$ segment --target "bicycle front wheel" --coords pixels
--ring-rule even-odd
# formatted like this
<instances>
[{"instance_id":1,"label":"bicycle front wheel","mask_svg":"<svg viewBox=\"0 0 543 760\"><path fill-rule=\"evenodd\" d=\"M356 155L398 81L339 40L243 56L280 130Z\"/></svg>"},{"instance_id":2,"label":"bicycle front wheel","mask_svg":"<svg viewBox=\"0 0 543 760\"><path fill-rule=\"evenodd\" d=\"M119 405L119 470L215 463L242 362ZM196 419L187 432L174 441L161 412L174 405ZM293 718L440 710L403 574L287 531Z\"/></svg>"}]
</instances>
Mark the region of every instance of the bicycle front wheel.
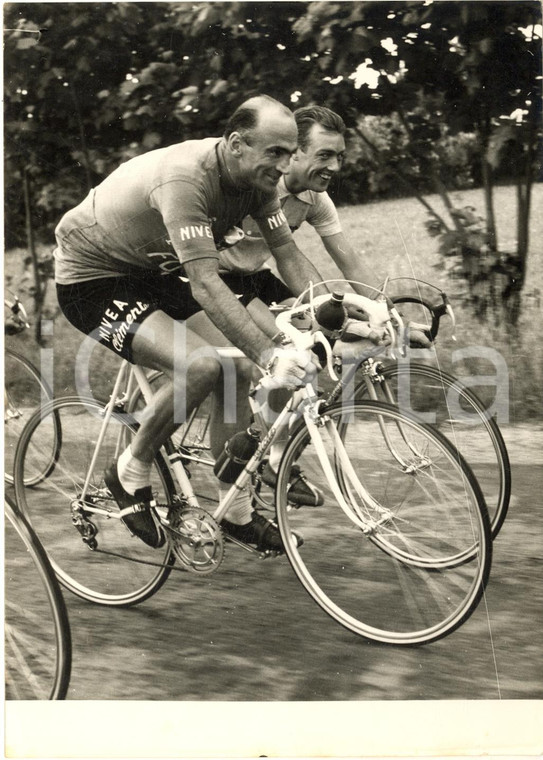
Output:
<instances>
[{"instance_id":1,"label":"bicycle front wheel","mask_svg":"<svg viewBox=\"0 0 543 760\"><path fill-rule=\"evenodd\" d=\"M377 366L376 380L373 384L379 400L399 405L400 410L428 416L423 417L448 438L469 464L481 487L490 516L492 535L496 537L506 517L511 493L511 470L506 447L497 423L489 414L486 405L458 379L433 367L411 362L407 366L394 364ZM356 398L361 401L368 397L368 384L364 381L356 386Z\"/></svg>"},{"instance_id":2,"label":"bicycle front wheel","mask_svg":"<svg viewBox=\"0 0 543 760\"><path fill-rule=\"evenodd\" d=\"M55 575L44 550L34 532L9 498L5 495L5 619L4 623L6 700L59 700L65 698L69 684L71 668L71 639L69 622L65 604Z\"/></svg>"},{"instance_id":3,"label":"bicycle front wheel","mask_svg":"<svg viewBox=\"0 0 543 760\"><path fill-rule=\"evenodd\" d=\"M413 645L437 640L457 629L476 608L488 579L491 559L491 542L488 515L478 483L456 450L444 436L401 414L396 407L374 401L331 406L325 412L338 435L322 433L322 457L330 463L330 477L325 475L316 447L305 424L300 425L286 448L279 471L276 495L277 518L290 562L302 584L315 601L338 622L358 635L388 644ZM323 507L293 509L287 506L288 475L295 461L324 493ZM297 548L288 538L293 531L303 535L304 544ZM341 440L348 460L341 457Z\"/></svg>"},{"instance_id":4,"label":"bicycle front wheel","mask_svg":"<svg viewBox=\"0 0 543 760\"><path fill-rule=\"evenodd\" d=\"M4 415L4 478L7 483L14 484L13 471L15 452L18 440L24 427L37 408L52 399L52 392L49 386L41 376L37 368L25 357L7 348L5 352L4 381L5 396ZM39 470L33 471L27 470L25 485L30 486L34 485L47 476L50 469L54 464L58 443L58 436L51 439L52 445L48 452L49 456L42 458Z\"/></svg>"},{"instance_id":5,"label":"bicycle front wheel","mask_svg":"<svg viewBox=\"0 0 543 760\"><path fill-rule=\"evenodd\" d=\"M66 397L51 402L32 417L22 434L15 458L15 486L18 503L42 542L57 576L63 585L78 596L99 604L113 606L130 606L146 599L158 590L170 573L173 557L168 544L160 549L153 549L131 535L118 516L119 510L103 480L104 471L129 443L135 431L128 415L114 413L104 431L102 427L105 406L92 399ZM48 456L57 425L61 425L61 444L54 467L43 481L33 488L24 488L26 473L39 467L44 456ZM151 483L156 501L164 506L171 502L171 480L163 459L159 456L154 463ZM89 481L84 493L84 483Z\"/></svg>"}]
</instances>

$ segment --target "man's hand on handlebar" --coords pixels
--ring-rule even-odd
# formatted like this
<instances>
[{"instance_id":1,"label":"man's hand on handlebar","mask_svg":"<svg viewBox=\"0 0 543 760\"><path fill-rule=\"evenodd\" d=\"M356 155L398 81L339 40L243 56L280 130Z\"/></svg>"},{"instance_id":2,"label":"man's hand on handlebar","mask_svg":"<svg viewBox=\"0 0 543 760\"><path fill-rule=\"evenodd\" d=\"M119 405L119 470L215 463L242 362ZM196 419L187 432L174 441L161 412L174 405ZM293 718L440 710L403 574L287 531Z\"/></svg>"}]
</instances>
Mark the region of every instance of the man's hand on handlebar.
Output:
<instances>
[{"instance_id":1,"label":"man's hand on handlebar","mask_svg":"<svg viewBox=\"0 0 543 760\"><path fill-rule=\"evenodd\" d=\"M292 390L306 384L314 379L321 367L315 353L309 350L298 350L291 344L286 346L275 348L266 367L269 374L269 379L267 383L268 388L284 388Z\"/></svg>"},{"instance_id":2,"label":"man's hand on handlebar","mask_svg":"<svg viewBox=\"0 0 543 760\"><path fill-rule=\"evenodd\" d=\"M391 341L389 334L385 328L375 329L371 327L367 321L363 322L349 318L340 337L335 343L333 347L333 352L336 357L340 357L345 361L354 360L360 361L381 352L383 347L390 345Z\"/></svg>"},{"instance_id":3,"label":"man's hand on handlebar","mask_svg":"<svg viewBox=\"0 0 543 760\"><path fill-rule=\"evenodd\" d=\"M414 322L408 322L407 327L408 345L413 348L430 348L433 344L430 334L429 328Z\"/></svg>"},{"instance_id":4,"label":"man's hand on handlebar","mask_svg":"<svg viewBox=\"0 0 543 760\"><path fill-rule=\"evenodd\" d=\"M341 341L347 343L357 342L365 339L378 346L383 346L390 345L391 341L389 334L385 327L379 328L372 328L368 321L361 321L357 319L348 319L340 336Z\"/></svg>"}]
</instances>

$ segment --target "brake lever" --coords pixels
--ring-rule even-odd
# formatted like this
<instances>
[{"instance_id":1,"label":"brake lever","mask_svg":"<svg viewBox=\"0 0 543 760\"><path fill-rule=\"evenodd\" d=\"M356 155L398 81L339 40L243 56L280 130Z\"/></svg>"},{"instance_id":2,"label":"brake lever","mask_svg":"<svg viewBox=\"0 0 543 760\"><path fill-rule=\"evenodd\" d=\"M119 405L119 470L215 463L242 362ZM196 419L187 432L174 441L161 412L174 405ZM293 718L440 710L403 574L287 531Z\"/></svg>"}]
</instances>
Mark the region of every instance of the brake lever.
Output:
<instances>
[{"instance_id":1,"label":"brake lever","mask_svg":"<svg viewBox=\"0 0 543 760\"><path fill-rule=\"evenodd\" d=\"M456 318L454 312L447 296L445 293L442 293L443 303L444 303L446 312L449 316L451 320L452 324L452 340L455 341L457 340L455 333L456 323Z\"/></svg>"},{"instance_id":2,"label":"brake lever","mask_svg":"<svg viewBox=\"0 0 543 760\"><path fill-rule=\"evenodd\" d=\"M16 299L10 308L11 308L12 313L23 326L28 329L30 326L27 313L23 305L19 299L15 297Z\"/></svg>"},{"instance_id":3,"label":"brake lever","mask_svg":"<svg viewBox=\"0 0 543 760\"><path fill-rule=\"evenodd\" d=\"M326 355L326 366L332 380L338 383L339 379L334 369L334 359L330 343L322 331L318 330L312 334L313 340L313 345L320 343L324 348Z\"/></svg>"},{"instance_id":4,"label":"brake lever","mask_svg":"<svg viewBox=\"0 0 543 760\"><path fill-rule=\"evenodd\" d=\"M434 339L437 335L439 327L439 322L442 316L448 315L451 320L452 326L452 333L451 337L453 341L456 341L455 329L456 325L456 320L453 309L445 292L441 292L441 295L443 303L438 306L433 308L432 313L432 326L431 331L432 339Z\"/></svg>"}]
</instances>

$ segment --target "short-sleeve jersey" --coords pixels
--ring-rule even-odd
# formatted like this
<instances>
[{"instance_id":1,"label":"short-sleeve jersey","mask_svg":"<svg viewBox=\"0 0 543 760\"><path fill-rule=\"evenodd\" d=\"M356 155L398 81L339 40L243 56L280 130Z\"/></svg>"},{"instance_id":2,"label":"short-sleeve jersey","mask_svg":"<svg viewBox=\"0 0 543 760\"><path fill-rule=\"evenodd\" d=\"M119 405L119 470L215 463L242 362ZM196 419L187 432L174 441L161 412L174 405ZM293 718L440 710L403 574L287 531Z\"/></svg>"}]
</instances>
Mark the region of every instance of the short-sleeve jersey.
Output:
<instances>
[{"instance_id":1,"label":"short-sleeve jersey","mask_svg":"<svg viewBox=\"0 0 543 760\"><path fill-rule=\"evenodd\" d=\"M244 190L236 187L230 178L223 158L224 142L221 137L189 141L146 153L124 163L90 192L79 205L64 215L56 229L55 278L62 285L109 276L123 275L133 267L161 270L165 273L180 270L185 263L201 258L219 258L218 251L232 240L231 232L250 214L269 247L277 247L291 240L291 233L281 208L277 193L266 194L256 190Z\"/></svg>"},{"instance_id":2,"label":"short-sleeve jersey","mask_svg":"<svg viewBox=\"0 0 543 760\"><path fill-rule=\"evenodd\" d=\"M296 230L306 221L313 226L321 238L341 233L342 229L336 208L328 193L305 190L298 194L289 193L282 176L278 184L278 193L282 209L292 233ZM266 262L270 257L270 250L258 227L251 218L247 218L243 224L244 238L234 246L219 251L219 267L220 271L254 272L266 267Z\"/></svg>"}]
</instances>

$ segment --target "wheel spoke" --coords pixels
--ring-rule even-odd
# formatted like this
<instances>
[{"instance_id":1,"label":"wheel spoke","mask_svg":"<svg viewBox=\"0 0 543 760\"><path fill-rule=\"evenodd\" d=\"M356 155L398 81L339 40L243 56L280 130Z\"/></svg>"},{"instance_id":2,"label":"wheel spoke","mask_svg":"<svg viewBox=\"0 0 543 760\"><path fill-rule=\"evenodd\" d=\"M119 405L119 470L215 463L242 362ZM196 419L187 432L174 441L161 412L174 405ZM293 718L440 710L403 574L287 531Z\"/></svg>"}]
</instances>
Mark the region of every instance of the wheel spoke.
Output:
<instances>
[{"instance_id":1,"label":"wheel spoke","mask_svg":"<svg viewBox=\"0 0 543 760\"><path fill-rule=\"evenodd\" d=\"M161 586L169 572L171 553L168 546L156 551L131 535L118 516L118 508L103 481L103 473L117 455L119 440L129 441L133 433L125 416L113 415L107 427L85 498L81 502L83 485L87 478L103 421L103 408L98 402L67 398L54 401L39 415L35 416L22 436L21 449L15 467L17 492L21 505L45 547L61 583L79 596L106 605L126 606L143 600ZM23 488L25 473L38 467L50 443L55 417L59 423L62 443L57 451L54 467L46 478L34 488ZM157 503L169 504L170 494L163 472L164 465L157 464L153 470L152 485ZM92 505L93 511L85 511L85 501Z\"/></svg>"},{"instance_id":2,"label":"wheel spoke","mask_svg":"<svg viewBox=\"0 0 543 760\"><path fill-rule=\"evenodd\" d=\"M287 553L297 575L312 598L338 622L358 634L387 643L412 644L435 640L455 630L476 607L489 574L491 547L488 519L478 485L445 438L401 416L395 407L369 402L346 409L338 405L326 412L338 426L347 454L359 480L379 509L368 509L342 468L336 447L323 438L346 502L357 508L359 516L369 516L367 531L360 528L342 510L320 468L315 466L315 453L308 445L309 434L302 427L292 436L283 459L277 485L278 522L284 536L293 531L303 534L304 544L298 548L287 542ZM324 506L314 509L287 509L286 495L289 469L295 461L324 493ZM412 446L429 461L423 466L406 469L398 465L396 453L406 462Z\"/></svg>"},{"instance_id":3,"label":"wheel spoke","mask_svg":"<svg viewBox=\"0 0 543 760\"><path fill-rule=\"evenodd\" d=\"M375 370L380 382L375 382L372 387L380 399L407 405L407 410L424 415L431 415L438 430L448 438L469 464L481 487L489 511L493 537L497 535L506 516L511 492L511 473L507 450L498 426L488 413L492 400L486 403L477 396L458 379L433 367L413 362L405 364L376 365ZM356 397L362 400L368 397L368 388L364 380L356 389Z\"/></svg>"}]
</instances>

